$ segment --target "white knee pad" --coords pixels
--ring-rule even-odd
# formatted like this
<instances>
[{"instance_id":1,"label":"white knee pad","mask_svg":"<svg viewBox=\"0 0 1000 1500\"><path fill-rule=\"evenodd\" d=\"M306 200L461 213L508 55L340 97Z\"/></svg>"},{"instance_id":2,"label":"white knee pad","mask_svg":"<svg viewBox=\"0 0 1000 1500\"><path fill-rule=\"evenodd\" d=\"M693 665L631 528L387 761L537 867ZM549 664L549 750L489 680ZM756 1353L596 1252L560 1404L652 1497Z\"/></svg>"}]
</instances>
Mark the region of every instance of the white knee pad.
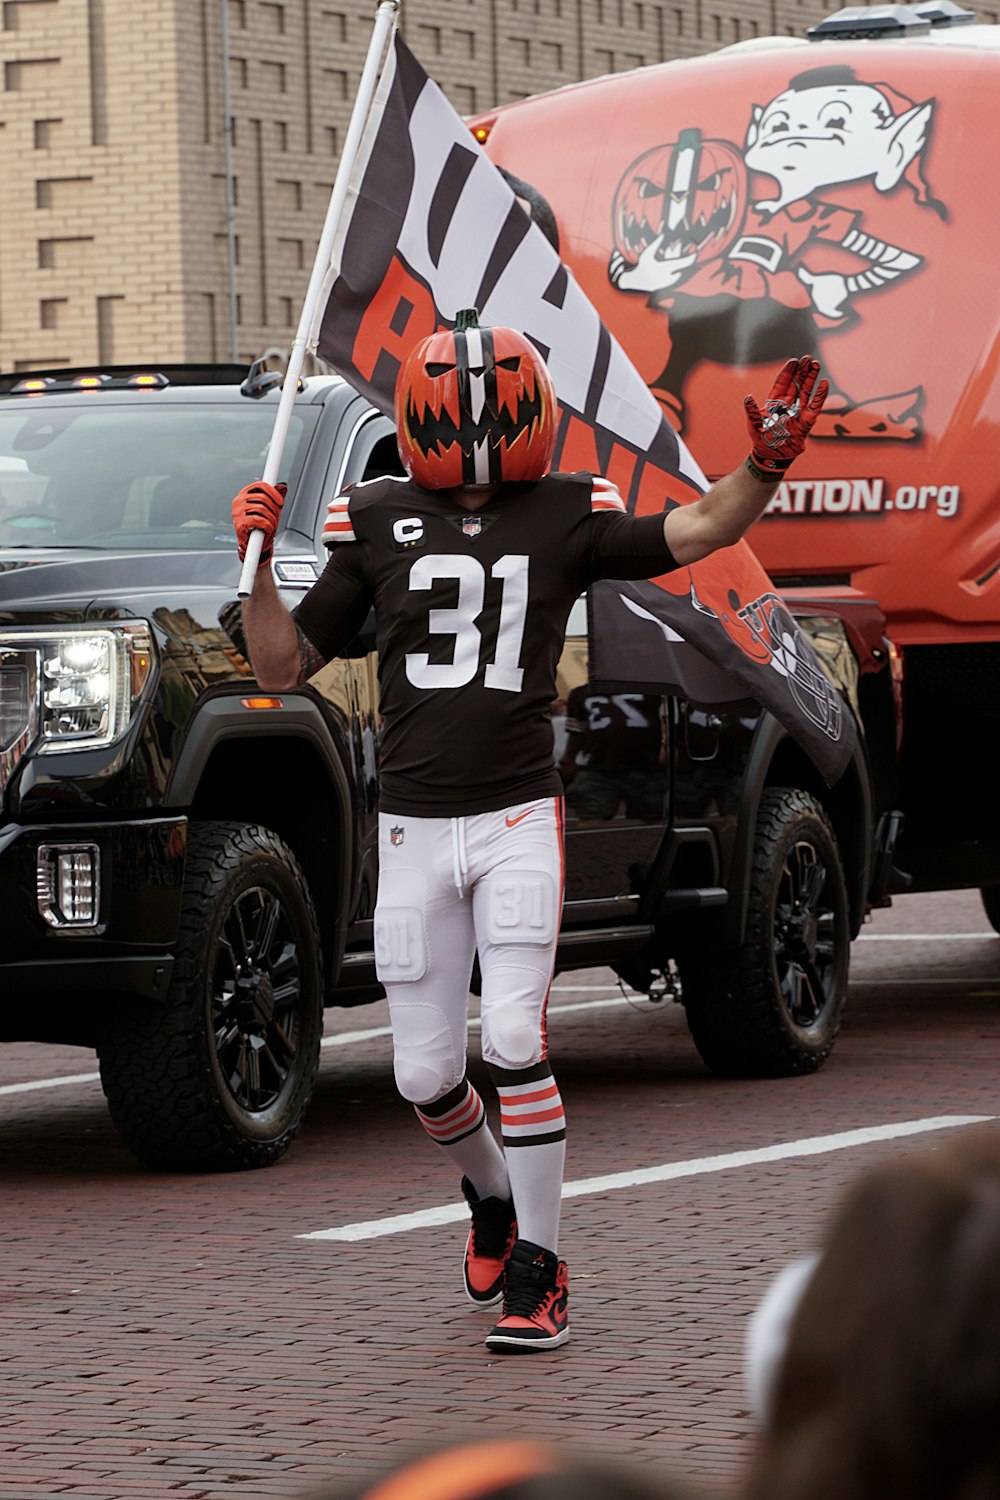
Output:
<instances>
[{"instance_id":1,"label":"white knee pad","mask_svg":"<svg viewBox=\"0 0 1000 1500\"><path fill-rule=\"evenodd\" d=\"M524 1068L540 1060L542 1049L540 1006L533 1003L529 1005L514 999L505 999L490 1006L488 1014L483 1014L482 1054L485 1061L495 1066L512 1070Z\"/></svg>"},{"instance_id":2,"label":"white knee pad","mask_svg":"<svg viewBox=\"0 0 1000 1500\"><path fill-rule=\"evenodd\" d=\"M455 1085L451 1082L442 1082L440 1074L424 1060L410 1055L401 1056L397 1053L394 1058L394 1072L397 1089L402 1098L415 1105L427 1105L441 1097Z\"/></svg>"},{"instance_id":3,"label":"white knee pad","mask_svg":"<svg viewBox=\"0 0 1000 1500\"><path fill-rule=\"evenodd\" d=\"M465 1075L466 1057L460 1038L456 1037L443 1011L432 1003L394 1003L391 992L389 997L394 1046L394 1073L399 1094L411 1103L424 1104L432 1102L456 1086Z\"/></svg>"}]
</instances>

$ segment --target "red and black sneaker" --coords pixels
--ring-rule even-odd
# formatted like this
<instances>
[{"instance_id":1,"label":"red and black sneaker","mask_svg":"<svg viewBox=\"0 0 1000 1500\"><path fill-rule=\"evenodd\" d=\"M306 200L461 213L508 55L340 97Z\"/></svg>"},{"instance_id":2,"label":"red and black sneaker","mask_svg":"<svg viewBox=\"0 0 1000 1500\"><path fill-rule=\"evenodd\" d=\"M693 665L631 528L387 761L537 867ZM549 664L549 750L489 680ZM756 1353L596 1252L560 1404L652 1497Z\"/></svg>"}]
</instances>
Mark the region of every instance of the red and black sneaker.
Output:
<instances>
[{"instance_id":1,"label":"red and black sneaker","mask_svg":"<svg viewBox=\"0 0 1000 1500\"><path fill-rule=\"evenodd\" d=\"M507 1264L503 1315L485 1341L488 1348L501 1353L534 1352L556 1347L568 1340L568 1274L566 1264L550 1251L524 1240L518 1240L513 1246Z\"/></svg>"},{"instance_id":2,"label":"red and black sneaker","mask_svg":"<svg viewBox=\"0 0 1000 1500\"><path fill-rule=\"evenodd\" d=\"M477 1306L490 1306L499 1302L503 1294L506 1261L516 1240L517 1230L513 1201L495 1197L479 1198L469 1179L462 1177L462 1190L471 1211L472 1221L464 1255L464 1278L466 1293L470 1301Z\"/></svg>"}]
</instances>

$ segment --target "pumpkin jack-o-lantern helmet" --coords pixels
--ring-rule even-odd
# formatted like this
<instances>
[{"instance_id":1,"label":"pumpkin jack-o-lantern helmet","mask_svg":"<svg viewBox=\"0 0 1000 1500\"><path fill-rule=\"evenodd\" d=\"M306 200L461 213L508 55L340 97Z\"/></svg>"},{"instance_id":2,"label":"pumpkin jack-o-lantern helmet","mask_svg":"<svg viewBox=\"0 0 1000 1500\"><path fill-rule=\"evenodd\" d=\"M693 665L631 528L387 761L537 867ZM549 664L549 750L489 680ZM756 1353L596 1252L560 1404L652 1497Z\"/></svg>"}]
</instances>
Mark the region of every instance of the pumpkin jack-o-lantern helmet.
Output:
<instances>
[{"instance_id":1,"label":"pumpkin jack-o-lantern helmet","mask_svg":"<svg viewBox=\"0 0 1000 1500\"><path fill-rule=\"evenodd\" d=\"M480 327L475 309L459 312L455 329L436 332L415 346L403 362L396 385L395 408L398 447L404 467L416 483L427 489L493 485L502 482L539 480L550 471L556 436L556 397L549 372L538 350L523 334L509 327Z\"/></svg>"}]
</instances>

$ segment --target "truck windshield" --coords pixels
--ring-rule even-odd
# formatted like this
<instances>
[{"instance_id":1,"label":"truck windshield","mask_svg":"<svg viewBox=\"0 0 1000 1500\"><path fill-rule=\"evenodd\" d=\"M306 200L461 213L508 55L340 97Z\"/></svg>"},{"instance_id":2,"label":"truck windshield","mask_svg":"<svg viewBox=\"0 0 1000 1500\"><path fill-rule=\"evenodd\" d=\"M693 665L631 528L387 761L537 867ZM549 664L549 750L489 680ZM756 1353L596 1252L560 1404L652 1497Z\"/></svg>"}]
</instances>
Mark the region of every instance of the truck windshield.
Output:
<instances>
[{"instance_id":1,"label":"truck windshield","mask_svg":"<svg viewBox=\"0 0 1000 1500\"><path fill-rule=\"evenodd\" d=\"M108 404L93 398L35 405L29 398L0 410L0 547L92 547L105 550L196 550L233 548L230 502L240 487L261 476L274 421L274 404L158 403L155 398ZM294 413L283 453L280 477L294 487L316 419L316 411L308 408Z\"/></svg>"}]
</instances>

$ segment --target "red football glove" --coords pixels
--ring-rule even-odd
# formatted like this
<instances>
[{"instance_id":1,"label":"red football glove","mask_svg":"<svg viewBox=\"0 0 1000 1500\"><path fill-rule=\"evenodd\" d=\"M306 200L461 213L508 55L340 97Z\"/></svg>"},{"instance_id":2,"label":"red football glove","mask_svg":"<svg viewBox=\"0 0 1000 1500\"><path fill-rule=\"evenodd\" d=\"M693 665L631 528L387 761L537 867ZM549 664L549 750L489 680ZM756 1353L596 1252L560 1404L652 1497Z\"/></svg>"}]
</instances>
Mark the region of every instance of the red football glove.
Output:
<instances>
[{"instance_id":1,"label":"red football glove","mask_svg":"<svg viewBox=\"0 0 1000 1500\"><path fill-rule=\"evenodd\" d=\"M821 364L815 358L804 356L786 362L773 383L762 414L752 395L746 395L744 403L751 443L751 453L746 462L752 475L763 482L778 481L794 459L803 452L806 440L828 394L829 384L825 379L816 384Z\"/></svg>"},{"instance_id":2,"label":"red football glove","mask_svg":"<svg viewBox=\"0 0 1000 1500\"><path fill-rule=\"evenodd\" d=\"M260 481L255 481L241 490L232 502L232 516L237 538L240 561L244 559L248 541L252 531L259 530L265 534L261 552L259 567L269 563L272 553L274 539L288 487L283 481L273 486Z\"/></svg>"}]
</instances>

